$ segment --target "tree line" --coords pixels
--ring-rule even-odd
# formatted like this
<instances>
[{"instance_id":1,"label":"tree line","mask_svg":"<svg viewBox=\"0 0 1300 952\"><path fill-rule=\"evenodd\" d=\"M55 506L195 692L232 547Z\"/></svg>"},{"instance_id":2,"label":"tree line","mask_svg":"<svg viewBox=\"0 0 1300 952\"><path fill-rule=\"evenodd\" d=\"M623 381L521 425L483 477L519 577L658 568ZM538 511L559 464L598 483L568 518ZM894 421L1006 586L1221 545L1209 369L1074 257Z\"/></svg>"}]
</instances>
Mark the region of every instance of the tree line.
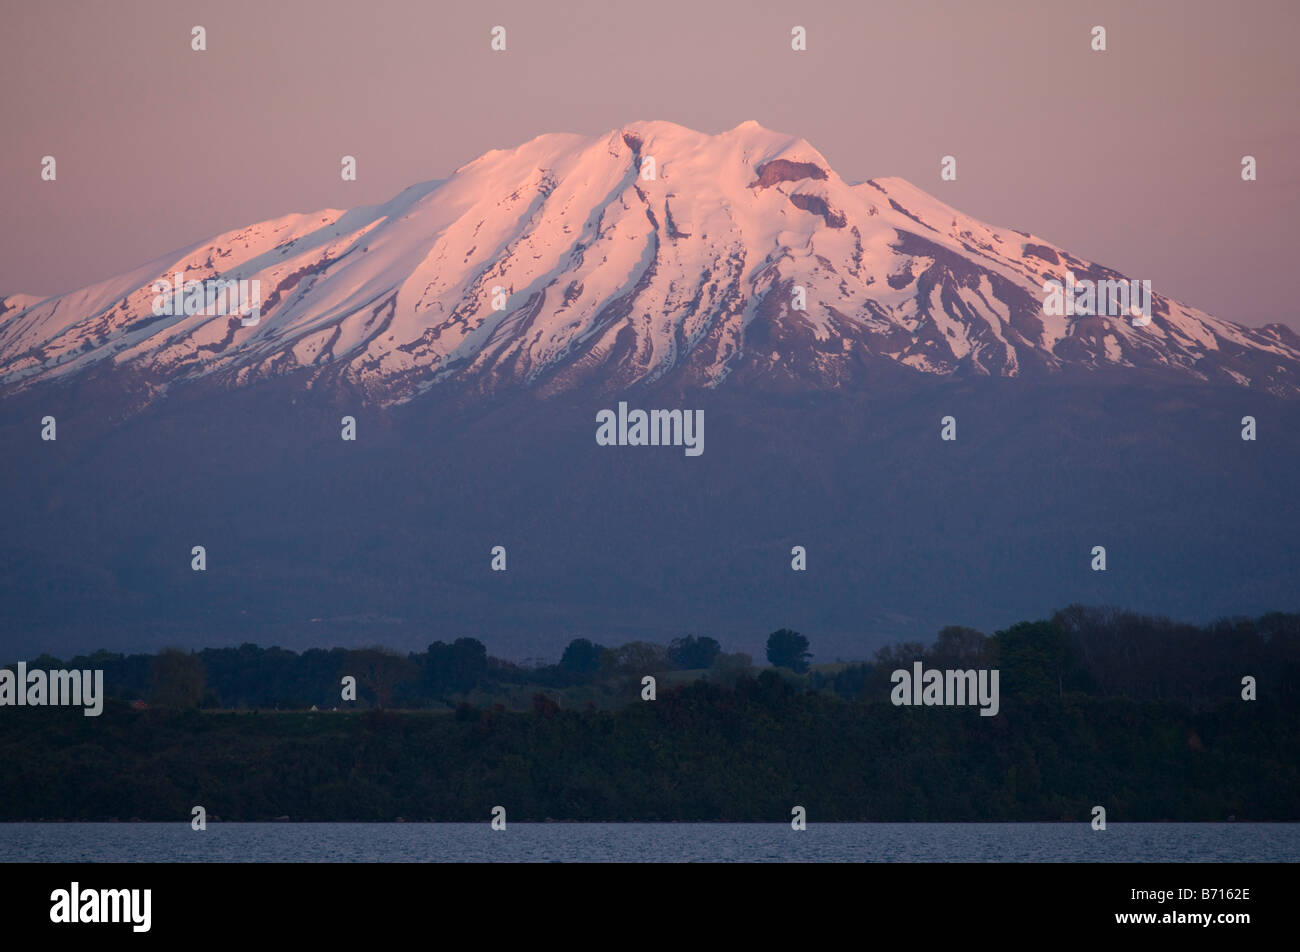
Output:
<instances>
[{"instance_id":1,"label":"tree line","mask_svg":"<svg viewBox=\"0 0 1300 952\"><path fill-rule=\"evenodd\" d=\"M98 654L63 662L37 659L50 667L104 667L116 688L101 717L86 718L78 708L7 708L0 722L0 820L189 820L191 806L201 803L213 819L358 821L427 820L484 821L493 804L506 804L513 820L780 821L799 803L815 821L1087 821L1096 803L1115 821L1300 820L1300 616L1279 614L1193 626L1121 611L1072 606L1044 620L1021 623L987 636L971 628L945 627L932 642L888 645L866 663L809 664L814 646L791 628L771 633L764 670L696 635L661 646L637 642L612 648L575 638L554 665L521 666L490 657L481 643L467 637L404 655L378 649L289 651L254 646L129 656ZM987 719L968 707L895 707L889 700L890 672L919 660L931 668L999 667L1002 685L1001 713ZM336 707L338 675L346 669L365 684L367 710L351 716L309 710L314 698ZM654 704L639 701L640 677L657 670L661 686ZM1256 678L1258 700L1243 699L1241 678ZM144 692L154 700L145 710L128 702Z\"/></svg>"},{"instance_id":2,"label":"tree line","mask_svg":"<svg viewBox=\"0 0 1300 952\"><path fill-rule=\"evenodd\" d=\"M745 653L726 653L712 636L686 635L663 645L638 640L610 648L585 638L572 639L553 665L525 665L491 656L482 641L467 637L430 643L424 652L401 653L381 647L290 650L253 644L191 651L170 648L153 655L98 652L62 660L45 655L28 662L29 667L103 669L108 697L168 708L241 709L384 708L449 710L464 704L526 709L540 703L605 709L636 701L644 675L664 677L671 686L696 679L729 685L754 673L754 661ZM831 693L848 700L888 698L891 672L920 660L932 668L999 668L1004 688L1027 698L1062 698L1068 693L1207 706L1238 694L1243 676L1255 678L1258 690L1279 698L1300 696L1300 614L1273 613L1256 618L1224 619L1200 626L1113 608L1072 605L1043 620L1019 623L989 635L961 625L942 628L931 643L907 642L881 647L870 661L815 665L808 637L785 627L767 637L767 662L803 689ZM341 698L341 678L356 678L357 701L346 705Z\"/></svg>"},{"instance_id":3,"label":"tree line","mask_svg":"<svg viewBox=\"0 0 1300 952\"><path fill-rule=\"evenodd\" d=\"M792 805L805 806L812 821L1086 821L1099 803L1112 821L1300 820L1300 706L1266 698L1252 703L1229 699L1202 711L1171 702L1140 702L1072 693L1026 697L1006 691L1000 715L986 719L967 707L896 707L883 700L846 700L833 692L804 689L790 672L768 669L724 685L701 679L660 691L657 701L608 710L565 709L550 701L525 712L462 704L450 715L372 709L352 716L315 712L136 710L114 700L97 719L70 708L10 708L0 720L0 821L137 819L184 823L197 803L216 821L486 821L493 806L504 804L512 820L788 822Z\"/></svg>"}]
</instances>

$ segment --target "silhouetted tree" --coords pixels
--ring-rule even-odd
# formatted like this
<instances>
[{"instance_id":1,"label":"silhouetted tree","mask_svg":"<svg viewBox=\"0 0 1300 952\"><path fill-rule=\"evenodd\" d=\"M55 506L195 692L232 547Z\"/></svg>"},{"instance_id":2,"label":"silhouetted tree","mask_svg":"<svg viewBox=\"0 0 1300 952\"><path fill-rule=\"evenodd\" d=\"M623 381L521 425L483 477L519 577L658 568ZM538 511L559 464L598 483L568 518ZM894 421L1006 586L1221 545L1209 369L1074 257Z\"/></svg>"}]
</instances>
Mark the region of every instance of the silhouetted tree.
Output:
<instances>
[{"instance_id":1,"label":"silhouetted tree","mask_svg":"<svg viewBox=\"0 0 1300 952\"><path fill-rule=\"evenodd\" d=\"M565 649L558 666L565 672L579 675L592 674L599 670L605 648L585 638L578 638L572 640Z\"/></svg>"},{"instance_id":2,"label":"silhouetted tree","mask_svg":"<svg viewBox=\"0 0 1300 952\"><path fill-rule=\"evenodd\" d=\"M721 645L714 639L707 636L697 637L693 635L688 635L683 638L678 638L671 641L668 647L668 657L674 663L685 669L698 669L710 667L721 652Z\"/></svg>"},{"instance_id":3,"label":"silhouetted tree","mask_svg":"<svg viewBox=\"0 0 1300 952\"><path fill-rule=\"evenodd\" d=\"M375 706L381 708L390 707L394 691L399 683L416 677L417 668L409 658L382 647L375 647L352 652L347 663L357 678L359 685L367 689L373 697Z\"/></svg>"},{"instance_id":4,"label":"silhouetted tree","mask_svg":"<svg viewBox=\"0 0 1300 952\"><path fill-rule=\"evenodd\" d=\"M785 667L798 672L807 670L808 660L811 656L808 639L795 631L788 629L781 629L768 636L766 653L769 663L778 667Z\"/></svg>"},{"instance_id":5,"label":"silhouetted tree","mask_svg":"<svg viewBox=\"0 0 1300 952\"><path fill-rule=\"evenodd\" d=\"M196 654L169 647L163 649L155 658L152 665L152 701L155 706L174 708L196 708L204 695L205 677L204 666Z\"/></svg>"},{"instance_id":6,"label":"silhouetted tree","mask_svg":"<svg viewBox=\"0 0 1300 952\"><path fill-rule=\"evenodd\" d=\"M940 630L933 645L926 653L926 660L935 667L944 668L965 668L979 665L984 657L986 639L980 632L972 628L961 626L948 626Z\"/></svg>"},{"instance_id":7,"label":"silhouetted tree","mask_svg":"<svg viewBox=\"0 0 1300 952\"><path fill-rule=\"evenodd\" d=\"M450 645L438 641L430 644L423 660L425 691L431 696L440 696L448 691L465 692L473 689L488 673L488 659L485 646L475 638L461 637Z\"/></svg>"},{"instance_id":8,"label":"silhouetted tree","mask_svg":"<svg viewBox=\"0 0 1300 952\"><path fill-rule=\"evenodd\" d=\"M640 641L634 641L606 651L602 660L602 668L612 673L638 677L667 669L670 665L669 655L664 646Z\"/></svg>"},{"instance_id":9,"label":"silhouetted tree","mask_svg":"<svg viewBox=\"0 0 1300 952\"><path fill-rule=\"evenodd\" d=\"M1070 654L1068 640L1064 632L1050 621L1021 622L1004 631L997 632L992 640L992 661L1001 671L1002 691L1013 692L1017 698L1040 700L1062 696L1064 689L1065 672Z\"/></svg>"}]
</instances>

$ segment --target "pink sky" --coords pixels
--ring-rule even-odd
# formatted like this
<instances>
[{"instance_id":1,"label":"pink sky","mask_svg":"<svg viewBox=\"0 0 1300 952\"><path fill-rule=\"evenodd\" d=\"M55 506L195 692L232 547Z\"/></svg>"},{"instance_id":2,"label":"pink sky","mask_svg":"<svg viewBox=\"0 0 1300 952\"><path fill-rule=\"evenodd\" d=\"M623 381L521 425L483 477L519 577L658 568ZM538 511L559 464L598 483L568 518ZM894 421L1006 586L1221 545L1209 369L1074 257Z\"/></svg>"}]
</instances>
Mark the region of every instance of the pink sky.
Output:
<instances>
[{"instance_id":1,"label":"pink sky","mask_svg":"<svg viewBox=\"0 0 1300 952\"><path fill-rule=\"evenodd\" d=\"M544 132L600 133L639 119L664 119L713 133L749 120L808 139L848 181L897 174L985 222L1034 232L1076 253L1153 283L1154 289L1217 316L1254 325L1280 320L1300 328L1292 287L1300 195L1300 59L1295 52L1300 3L1250 0L1233 4L1194 2L869 2L865 0L500 2L274 0L50 2L7 7L0 32L0 219L0 293L52 294L73 290L219 232L287 213L381 202L414 182L443 177L488 149L510 147ZM358 182L341 182L338 163L345 153L358 157ZM1089 30L1098 23L1108 28L1108 52L1089 50ZM938 164L945 153L957 156L958 180L941 183ZM808 51L791 52L789 31L796 23L808 29ZM58 181L40 181L40 159L49 153L58 159ZM1259 181L1241 182L1240 159L1257 156ZM505 25L509 50L492 53L489 30ZM207 52L190 50L190 27L207 27Z\"/></svg>"}]
</instances>

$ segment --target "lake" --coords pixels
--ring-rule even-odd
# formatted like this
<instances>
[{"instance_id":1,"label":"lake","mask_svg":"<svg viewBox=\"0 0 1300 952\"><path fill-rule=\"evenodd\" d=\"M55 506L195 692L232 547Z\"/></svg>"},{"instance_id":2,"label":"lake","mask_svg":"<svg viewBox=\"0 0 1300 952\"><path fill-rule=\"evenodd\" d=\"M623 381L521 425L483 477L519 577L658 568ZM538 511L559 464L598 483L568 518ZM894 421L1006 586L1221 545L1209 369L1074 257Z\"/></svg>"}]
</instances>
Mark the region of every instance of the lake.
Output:
<instances>
[{"instance_id":1,"label":"lake","mask_svg":"<svg viewBox=\"0 0 1300 952\"><path fill-rule=\"evenodd\" d=\"M1300 824L1217 823L1213 824L1110 823L1105 831L1093 831L1089 823L876 823L808 824L806 831L793 831L789 824L509 823L505 831L494 831L485 823L209 823L206 831L193 831L187 823L0 823L0 862L587 862L591 861L716 862L1292 862L1300 860Z\"/></svg>"}]
</instances>

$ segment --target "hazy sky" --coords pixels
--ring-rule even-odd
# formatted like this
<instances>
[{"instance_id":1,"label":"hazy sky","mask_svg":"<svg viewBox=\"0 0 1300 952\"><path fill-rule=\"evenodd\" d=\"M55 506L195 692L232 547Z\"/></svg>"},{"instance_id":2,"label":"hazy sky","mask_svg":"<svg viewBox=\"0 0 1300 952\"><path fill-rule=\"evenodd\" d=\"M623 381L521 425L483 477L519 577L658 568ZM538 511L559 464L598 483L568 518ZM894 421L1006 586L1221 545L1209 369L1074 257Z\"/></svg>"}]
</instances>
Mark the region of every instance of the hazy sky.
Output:
<instances>
[{"instance_id":1,"label":"hazy sky","mask_svg":"<svg viewBox=\"0 0 1300 952\"><path fill-rule=\"evenodd\" d=\"M412 183L445 176L489 148L510 147L546 131L598 134L639 119L664 119L716 133L748 119L806 138L849 181L896 174L989 223L1035 233L1215 315L1252 324L1282 320L1300 329L1293 293L1300 197L1300 4L1293 0L1021 2L822 0L652 0L541 0L447 3L430 0L137 0L6 2L0 23L0 292L58 293L89 284L211 235L285 213L380 202ZM1243 183L1239 163L1245 153L1258 157L1259 181ZM958 181L938 180L942 155L957 156ZM358 182L340 181L340 157L358 158ZM507 27L508 52L490 51L490 29ZM1109 50L1091 52L1089 30L1105 25ZM40 181L40 160L56 156L58 181ZM808 51L789 49L793 25L807 28ZM190 50L190 29L207 28L207 52Z\"/></svg>"}]
</instances>

